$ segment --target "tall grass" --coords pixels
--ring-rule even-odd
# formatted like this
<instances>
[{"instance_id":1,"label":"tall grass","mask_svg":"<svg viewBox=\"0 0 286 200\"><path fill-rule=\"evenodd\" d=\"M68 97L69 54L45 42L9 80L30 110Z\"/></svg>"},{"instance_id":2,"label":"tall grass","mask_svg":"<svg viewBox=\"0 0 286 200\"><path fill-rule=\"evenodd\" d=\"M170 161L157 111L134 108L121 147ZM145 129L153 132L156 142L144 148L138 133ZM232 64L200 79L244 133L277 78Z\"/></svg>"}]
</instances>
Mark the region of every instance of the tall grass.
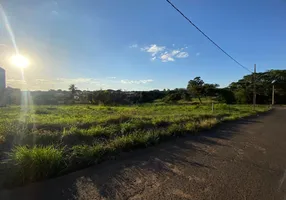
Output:
<instances>
[{"instance_id":1,"label":"tall grass","mask_svg":"<svg viewBox=\"0 0 286 200\"><path fill-rule=\"evenodd\" d=\"M42 147L34 147L30 148L26 146L18 146L13 149L9 155L17 171L16 177L23 183L30 182L43 179L60 174L65 167L63 151L62 147L59 149L52 146Z\"/></svg>"},{"instance_id":2,"label":"tall grass","mask_svg":"<svg viewBox=\"0 0 286 200\"><path fill-rule=\"evenodd\" d=\"M74 162L75 162L79 164L85 164L89 165L97 162L100 161L100 160L106 152L106 148L101 144L97 144L99 145L91 145L93 146L85 145L77 145L72 147L71 158L73 163Z\"/></svg>"},{"instance_id":3,"label":"tall grass","mask_svg":"<svg viewBox=\"0 0 286 200\"><path fill-rule=\"evenodd\" d=\"M15 107L0 109L0 114L4 116L0 120L0 148L5 147L3 151L9 152L9 162L11 167L15 173L13 178L18 182L23 183L31 182L44 179L58 175L64 172L78 169L99 162L103 159L116 155L122 151L128 151L138 148L144 148L158 143L166 139L183 135L196 133L201 130L209 129L223 121L233 120L259 112L268 110L267 106L257 106L256 111L252 110L252 107L248 105L231 105L221 104L215 105L215 110L213 114L211 111L211 105L160 105L148 104L150 105L109 107L105 106L40 106L36 107L36 112L28 111L25 122L21 121L21 111L19 107ZM13 146L15 144L19 146Z\"/></svg>"}]
</instances>

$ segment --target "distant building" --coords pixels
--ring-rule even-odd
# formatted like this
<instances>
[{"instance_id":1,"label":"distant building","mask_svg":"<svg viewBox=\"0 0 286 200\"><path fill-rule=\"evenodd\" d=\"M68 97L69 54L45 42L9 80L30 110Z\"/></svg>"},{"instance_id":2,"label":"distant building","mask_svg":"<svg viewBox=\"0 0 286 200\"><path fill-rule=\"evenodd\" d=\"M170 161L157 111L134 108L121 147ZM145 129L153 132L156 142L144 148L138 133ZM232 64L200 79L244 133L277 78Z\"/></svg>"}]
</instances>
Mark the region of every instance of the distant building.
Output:
<instances>
[{"instance_id":1,"label":"distant building","mask_svg":"<svg viewBox=\"0 0 286 200\"><path fill-rule=\"evenodd\" d=\"M6 81L5 71L4 69L0 67L0 106L5 106L5 97Z\"/></svg>"},{"instance_id":2,"label":"distant building","mask_svg":"<svg viewBox=\"0 0 286 200\"><path fill-rule=\"evenodd\" d=\"M12 88L8 86L7 86L5 90L5 104L12 105L17 105L21 104L21 90L16 88Z\"/></svg>"}]
</instances>

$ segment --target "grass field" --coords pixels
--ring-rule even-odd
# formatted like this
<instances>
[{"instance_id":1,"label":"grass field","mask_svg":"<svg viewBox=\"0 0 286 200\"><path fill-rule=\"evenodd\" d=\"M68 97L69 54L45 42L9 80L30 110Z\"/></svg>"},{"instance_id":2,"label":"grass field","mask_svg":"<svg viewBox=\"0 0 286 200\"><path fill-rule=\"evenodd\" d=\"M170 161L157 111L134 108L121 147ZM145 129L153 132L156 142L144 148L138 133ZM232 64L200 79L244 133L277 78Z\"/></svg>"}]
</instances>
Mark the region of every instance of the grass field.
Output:
<instances>
[{"instance_id":1,"label":"grass field","mask_svg":"<svg viewBox=\"0 0 286 200\"><path fill-rule=\"evenodd\" d=\"M150 104L139 106L122 106L114 107L81 105L65 106L38 106L25 108L17 107L0 108L0 158L2 161L0 169L0 186L4 184L14 186L45 179L63 174L80 169L117 155L121 152L149 146L170 138L187 134L195 134L198 130L208 129L223 121L232 120L268 110L268 106L258 106L255 112L250 105L231 105L219 104L215 105L215 110L212 114L211 105L158 105ZM6 178L1 179L1 169Z\"/></svg>"}]
</instances>

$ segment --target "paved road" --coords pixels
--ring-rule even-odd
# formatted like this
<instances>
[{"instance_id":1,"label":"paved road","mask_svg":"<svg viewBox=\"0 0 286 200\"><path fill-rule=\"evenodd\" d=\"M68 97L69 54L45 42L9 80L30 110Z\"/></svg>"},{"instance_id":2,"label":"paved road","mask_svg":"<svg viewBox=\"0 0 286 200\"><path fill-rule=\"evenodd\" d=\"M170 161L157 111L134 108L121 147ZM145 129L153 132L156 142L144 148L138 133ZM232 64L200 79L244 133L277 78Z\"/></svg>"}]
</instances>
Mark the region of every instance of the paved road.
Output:
<instances>
[{"instance_id":1,"label":"paved road","mask_svg":"<svg viewBox=\"0 0 286 200\"><path fill-rule=\"evenodd\" d=\"M255 199L259 200L286 199L286 109L280 108L261 116L222 125L215 130L203 133L198 136L186 137L143 150L127 153L117 160L107 161L97 166L52 180L31 185L11 191L0 191L0 200L18 199L23 200L45 199L49 200L66 199L127 199L131 200L144 199L158 199L162 200L171 199L177 200L182 199L217 199L221 200L240 199Z\"/></svg>"}]
</instances>

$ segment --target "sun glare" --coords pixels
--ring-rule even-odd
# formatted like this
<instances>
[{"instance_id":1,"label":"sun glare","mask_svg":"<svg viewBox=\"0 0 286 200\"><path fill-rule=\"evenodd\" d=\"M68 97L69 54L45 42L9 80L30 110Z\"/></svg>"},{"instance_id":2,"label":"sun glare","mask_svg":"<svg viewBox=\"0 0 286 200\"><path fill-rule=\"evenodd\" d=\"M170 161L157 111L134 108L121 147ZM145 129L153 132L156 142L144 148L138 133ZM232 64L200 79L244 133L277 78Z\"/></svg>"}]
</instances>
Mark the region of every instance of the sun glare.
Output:
<instances>
[{"instance_id":1,"label":"sun glare","mask_svg":"<svg viewBox=\"0 0 286 200\"><path fill-rule=\"evenodd\" d=\"M25 68L29 66L30 62L28 58L27 58L22 55L19 54L17 55L12 56L10 60L13 65L20 68Z\"/></svg>"}]
</instances>

